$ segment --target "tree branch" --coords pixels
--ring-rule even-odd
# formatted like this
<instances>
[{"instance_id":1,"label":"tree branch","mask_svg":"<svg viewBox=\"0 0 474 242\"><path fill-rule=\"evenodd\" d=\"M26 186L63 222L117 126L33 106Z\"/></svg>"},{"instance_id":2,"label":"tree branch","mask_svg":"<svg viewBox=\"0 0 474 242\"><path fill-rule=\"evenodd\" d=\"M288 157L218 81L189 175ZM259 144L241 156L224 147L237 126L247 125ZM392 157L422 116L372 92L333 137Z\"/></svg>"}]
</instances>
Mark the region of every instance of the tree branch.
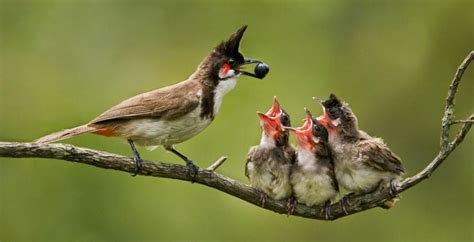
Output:
<instances>
[{"instance_id":1,"label":"tree branch","mask_svg":"<svg viewBox=\"0 0 474 242\"><path fill-rule=\"evenodd\" d=\"M101 151L77 147L65 144L46 144L24 143L0 142L0 157L25 158L47 158L58 159L90 165L106 169L111 169L131 173L135 165L131 158ZM426 168L417 174L402 181L396 187L398 192L402 192L428 178L456 148L463 140L469 131L474 121L474 113L468 119L460 121L453 121L454 105L455 96L463 74L474 56L474 50L467 57L459 67L449 88L444 115L442 119L441 136L440 140L441 146L439 153ZM261 206L260 192L250 186L214 172L226 159L222 157L207 169L199 169L195 182L221 191L258 206ZM390 189L386 188L372 193L353 196L348 199L344 211L339 203L332 204L330 208L331 218L328 220L333 220L373 208L380 206L386 201L393 199ZM191 181L187 166L160 162L143 161L143 167L139 173L141 175ZM309 207L302 204L297 204L292 215L315 219L326 220L323 206ZM265 209L282 214L287 214L286 201L278 201L268 198L265 203ZM462 127L453 140L449 143L449 132L451 125L457 123L463 123Z\"/></svg>"}]
</instances>

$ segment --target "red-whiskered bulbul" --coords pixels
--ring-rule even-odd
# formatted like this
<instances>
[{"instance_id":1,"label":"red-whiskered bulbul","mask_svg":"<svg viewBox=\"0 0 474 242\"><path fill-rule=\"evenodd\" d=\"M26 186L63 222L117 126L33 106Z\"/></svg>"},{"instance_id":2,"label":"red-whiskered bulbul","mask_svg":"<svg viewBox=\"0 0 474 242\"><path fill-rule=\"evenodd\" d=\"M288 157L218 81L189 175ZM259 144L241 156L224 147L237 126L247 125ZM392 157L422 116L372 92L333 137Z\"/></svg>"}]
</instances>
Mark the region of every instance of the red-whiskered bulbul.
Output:
<instances>
[{"instance_id":1,"label":"red-whiskered bulbul","mask_svg":"<svg viewBox=\"0 0 474 242\"><path fill-rule=\"evenodd\" d=\"M295 152L289 143L289 131L283 129L283 126L290 126L290 116L284 111L275 96L272 107L267 113L258 112L262 133L260 144L250 148L247 159L245 170L245 174L249 179L252 186L263 192L262 197L262 206L264 206L266 196L270 197L277 200L285 199L291 196L292 192L291 186L289 180L290 171L295 158Z\"/></svg>"},{"instance_id":2,"label":"red-whiskered bulbul","mask_svg":"<svg viewBox=\"0 0 474 242\"><path fill-rule=\"evenodd\" d=\"M140 171L142 161L136 149L135 144L143 146L161 146L175 154L185 161L189 169L190 175L194 178L198 168L190 159L176 150L173 145L190 139L208 127L220 109L223 96L234 88L237 82L237 78L242 74L262 79L268 71L268 66L257 60L245 59L239 51L240 42L247 26L243 26L238 30L226 41L221 42L199 65L196 70L188 79L173 85L137 95L122 102L106 111L88 123L77 127L57 132L38 139L37 143L48 143L73 137L85 133L92 133L110 137L117 137L127 140L132 149L135 163L134 176ZM257 74L241 70L242 65L258 62L256 69Z\"/></svg>"},{"instance_id":3,"label":"red-whiskered bulbul","mask_svg":"<svg viewBox=\"0 0 474 242\"><path fill-rule=\"evenodd\" d=\"M303 203L308 206L320 205L325 203L325 216L327 220L330 216L330 209L331 200L335 198L338 193L338 185L335 177L334 166L332 156L331 148L328 143L328 133L325 127L312 117L311 113L306 108L306 119L304 125L298 128L284 127L290 130L296 136L297 146L297 155L296 162L292 168L290 180L293 190L294 196L298 202Z\"/></svg>"},{"instance_id":4,"label":"red-whiskered bulbul","mask_svg":"<svg viewBox=\"0 0 474 242\"><path fill-rule=\"evenodd\" d=\"M329 143L332 147L335 166L336 177L339 184L349 192L358 193L363 193L370 192L378 188L379 186L388 184L394 196L395 181L400 178L404 172L404 168L399 157L392 152L382 139L373 137L358 128L358 124L356 116L346 103L341 102L333 93L326 101L319 101L323 108L324 112L318 119L328 130L329 138Z\"/></svg>"}]
</instances>

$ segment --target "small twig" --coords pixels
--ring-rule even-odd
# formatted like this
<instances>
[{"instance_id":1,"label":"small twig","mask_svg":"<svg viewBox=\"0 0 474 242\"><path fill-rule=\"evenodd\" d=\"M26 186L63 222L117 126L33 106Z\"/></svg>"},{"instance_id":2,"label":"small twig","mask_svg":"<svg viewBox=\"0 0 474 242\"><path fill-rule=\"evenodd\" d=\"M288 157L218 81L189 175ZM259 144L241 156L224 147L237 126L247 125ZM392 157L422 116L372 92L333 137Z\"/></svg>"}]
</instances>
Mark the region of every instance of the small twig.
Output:
<instances>
[{"instance_id":1,"label":"small twig","mask_svg":"<svg viewBox=\"0 0 474 242\"><path fill-rule=\"evenodd\" d=\"M209 171L214 171L222 165L228 158L229 157L223 156L221 157L215 162L210 166L207 168L205 169Z\"/></svg>"},{"instance_id":2,"label":"small twig","mask_svg":"<svg viewBox=\"0 0 474 242\"><path fill-rule=\"evenodd\" d=\"M462 142L473 124L474 118L474 114L470 114L472 115L466 120L472 121L470 122L466 122L456 136L454 140L450 144L452 148L453 149Z\"/></svg>"},{"instance_id":3,"label":"small twig","mask_svg":"<svg viewBox=\"0 0 474 242\"><path fill-rule=\"evenodd\" d=\"M452 124L467 123L474 123L474 120L455 120L450 123Z\"/></svg>"}]
</instances>

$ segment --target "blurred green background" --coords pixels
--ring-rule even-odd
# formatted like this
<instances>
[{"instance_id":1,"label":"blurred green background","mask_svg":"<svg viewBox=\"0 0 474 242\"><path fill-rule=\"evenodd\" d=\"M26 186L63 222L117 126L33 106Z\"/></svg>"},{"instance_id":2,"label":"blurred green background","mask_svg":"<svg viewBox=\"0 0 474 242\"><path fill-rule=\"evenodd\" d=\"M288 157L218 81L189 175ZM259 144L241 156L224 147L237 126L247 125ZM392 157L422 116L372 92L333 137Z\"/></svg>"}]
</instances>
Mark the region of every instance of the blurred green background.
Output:
<instances>
[{"instance_id":1,"label":"blurred green background","mask_svg":"<svg viewBox=\"0 0 474 242\"><path fill-rule=\"evenodd\" d=\"M244 164L248 148L259 142L260 130L255 110L267 111L275 94L292 117L294 125L299 125L304 116L303 107L308 107L315 113L321 112L310 97L325 97L332 91L349 103L358 116L361 128L384 139L403 160L410 176L416 173L434 157L438 150L439 128L448 86L458 65L474 47L474 1L199 1L0 1L1 30L0 67L0 141L29 141L51 132L85 123L113 105L133 95L184 80L211 49L243 24L250 25L240 47L245 56L262 59L272 67L269 74L263 82L242 76L237 87L225 99L221 111L212 125L200 135L176 147L205 168L222 154L231 157L218 171L246 183ZM473 180L473 132L430 179L404 193L401 201L391 210L375 209L331 222L326 222L281 215L262 209L207 187L180 181L142 177L132 178L129 174L55 160L0 158L0 241L106 241L173 240L342 241L474 241ZM130 149L123 141L91 135L65 141L77 145L130 156ZM474 65L466 73L457 98L456 117L463 118L473 111ZM161 149L151 152L140 148L142 158L183 164L179 159Z\"/></svg>"}]
</instances>

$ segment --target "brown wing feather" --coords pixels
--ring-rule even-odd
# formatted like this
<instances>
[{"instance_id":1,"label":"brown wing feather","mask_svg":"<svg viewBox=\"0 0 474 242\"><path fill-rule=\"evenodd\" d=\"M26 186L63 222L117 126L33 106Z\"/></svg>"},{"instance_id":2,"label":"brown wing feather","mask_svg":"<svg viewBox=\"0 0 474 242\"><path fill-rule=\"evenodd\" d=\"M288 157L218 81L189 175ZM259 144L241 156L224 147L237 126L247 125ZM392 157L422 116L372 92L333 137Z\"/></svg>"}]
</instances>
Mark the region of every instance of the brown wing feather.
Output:
<instances>
[{"instance_id":1,"label":"brown wing feather","mask_svg":"<svg viewBox=\"0 0 474 242\"><path fill-rule=\"evenodd\" d=\"M377 138L372 138L374 139L360 141L357 145L357 149L360 151L360 155L363 157L366 162L366 164L378 170L391 172L401 176L405 171L400 159L397 155L393 153L381 139Z\"/></svg>"},{"instance_id":2,"label":"brown wing feather","mask_svg":"<svg viewBox=\"0 0 474 242\"><path fill-rule=\"evenodd\" d=\"M199 105L199 95L198 97L199 86L194 82L188 80L174 85L162 88L138 95L128 99L109 109L90 122L95 124L101 122L119 119L131 119L143 117L150 117L166 119L173 119L181 116L191 111Z\"/></svg>"}]
</instances>

